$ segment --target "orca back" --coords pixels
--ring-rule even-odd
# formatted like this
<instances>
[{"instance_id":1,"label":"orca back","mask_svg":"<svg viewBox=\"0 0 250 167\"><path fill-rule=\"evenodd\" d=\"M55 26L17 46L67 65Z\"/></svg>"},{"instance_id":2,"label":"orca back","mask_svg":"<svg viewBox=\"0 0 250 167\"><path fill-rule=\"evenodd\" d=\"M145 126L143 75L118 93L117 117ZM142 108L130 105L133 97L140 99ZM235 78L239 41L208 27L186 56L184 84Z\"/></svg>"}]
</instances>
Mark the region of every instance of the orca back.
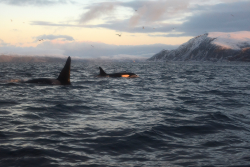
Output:
<instances>
[{"instance_id":1,"label":"orca back","mask_svg":"<svg viewBox=\"0 0 250 167\"><path fill-rule=\"evenodd\" d=\"M58 80L60 81L62 85L69 85L70 83L70 71L71 61L71 57L69 56L66 62L64 67L61 71L57 79Z\"/></svg>"},{"instance_id":2,"label":"orca back","mask_svg":"<svg viewBox=\"0 0 250 167\"><path fill-rule=\"evenodd\" d=\"M134 78L139 77L139 76L133 73L122 72L110 74L108 74L100 67L99 66L100 72L101 73L97 76L102 77L119 77L130 78Z\"/></svg>"}]
</instances>

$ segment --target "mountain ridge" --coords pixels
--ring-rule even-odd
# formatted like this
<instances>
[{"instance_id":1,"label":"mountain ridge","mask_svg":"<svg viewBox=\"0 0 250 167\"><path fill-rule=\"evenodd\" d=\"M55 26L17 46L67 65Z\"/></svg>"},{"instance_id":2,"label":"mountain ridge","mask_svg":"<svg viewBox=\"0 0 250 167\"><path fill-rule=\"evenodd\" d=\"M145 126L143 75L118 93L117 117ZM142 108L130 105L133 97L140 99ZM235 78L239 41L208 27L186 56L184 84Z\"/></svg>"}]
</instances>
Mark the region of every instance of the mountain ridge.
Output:
<instances>
[{"instance_id":1,"label":"mountain ridge","mask_svg":"<svg viewBox=\"0 0 250 167\"><path fill-rule=\"evenodd\" d=\"M152 57L146 60L151 61L245 61L250 62L250 43L245 41L241 42L233 42L229 40L225 42L227 45L220 44L220 43L216 41L221 41L223 40L219 37L209 37L209 33L204 33L206 34L200 35L191 39L187 42L181 45L176 49L172 50L163 50L160 52L152 56Z\"/></svg>"}]
</instances>

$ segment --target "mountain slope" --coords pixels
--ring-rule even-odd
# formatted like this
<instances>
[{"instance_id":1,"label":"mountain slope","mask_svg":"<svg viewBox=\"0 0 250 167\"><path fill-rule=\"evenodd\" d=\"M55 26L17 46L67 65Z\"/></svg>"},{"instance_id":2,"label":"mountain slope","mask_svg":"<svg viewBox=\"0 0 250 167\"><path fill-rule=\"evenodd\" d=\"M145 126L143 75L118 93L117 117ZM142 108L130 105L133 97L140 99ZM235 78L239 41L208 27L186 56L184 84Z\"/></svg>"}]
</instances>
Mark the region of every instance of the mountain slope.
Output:
<instances>
[{"instance_id":1,"label":"mountain slope","mask_svg":"<svg viewBox=\"0 0 250 167\"><path fill-rule=\"evenodd\" d=\"M248 41L238 42L240 41L226 40L226 41L219 37L210 37L207 33L202 35L201 35L191 39L174 50L163 50L155 55L148 59L148 61L250 61L250 42ZM223 41L224 43L220 42Z\"/></svg>"}]
</instances>

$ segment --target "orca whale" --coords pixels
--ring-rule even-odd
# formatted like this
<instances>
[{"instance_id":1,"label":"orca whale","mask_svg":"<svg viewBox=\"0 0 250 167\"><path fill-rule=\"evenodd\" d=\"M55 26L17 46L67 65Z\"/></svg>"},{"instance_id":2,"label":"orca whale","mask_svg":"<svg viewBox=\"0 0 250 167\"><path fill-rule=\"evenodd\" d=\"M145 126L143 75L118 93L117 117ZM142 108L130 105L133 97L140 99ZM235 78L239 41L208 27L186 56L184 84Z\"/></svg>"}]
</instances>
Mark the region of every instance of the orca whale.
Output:
<instances>
[{"instance_id":1,"label":"orca whale","mask_svg":"<svg viewBox=\"0 0 250 167\"><path fill-rule=\"evenodd\" d=\"M100 71L100 75L99 73L98 77L121 77L130 78L134 78L139 77L139 76L133 73L122 72L110 74L108 74L100 67L99 66Z\"/></svg>"},{"instance_id":2,"label":"orca whale","mask_svg":"<svg viewBox=\"0 0 250 167\"><path fill-rule=\"evenodd\" d=\"M72 84L70 82L70 71L71 61L71 57L69 56L66 62L64 67L61 71L57 79L41 78L33 79L23 82L26 83L32 83L43 84L60 85L68 85Z\"/></svg>"}]
</instances>

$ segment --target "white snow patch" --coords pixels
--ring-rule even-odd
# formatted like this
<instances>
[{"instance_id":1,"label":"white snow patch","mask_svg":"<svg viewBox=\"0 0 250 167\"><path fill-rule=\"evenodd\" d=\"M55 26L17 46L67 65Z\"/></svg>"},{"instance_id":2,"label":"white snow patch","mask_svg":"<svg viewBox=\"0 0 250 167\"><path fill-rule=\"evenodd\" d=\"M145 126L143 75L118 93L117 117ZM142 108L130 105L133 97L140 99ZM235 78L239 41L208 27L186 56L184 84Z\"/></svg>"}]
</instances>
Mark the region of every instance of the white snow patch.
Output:
<instances>
[{"instance_id":1,"label":"white snow patch","mask_svg":"<svg viewBox=\"0 0 250 167\"><path fill-rule=\"evenodd\" d=\"M199 47L199 46L202 42L203 41L207 38L207 34L203 34L205 35L201 35L194 38L192 42L192 48L191 46L190 50L194 50L194 49Z\"/></svg>"},{"instance_id":2,"label":"white snow patch","mask_svg":"<svg viewBox=\"0 0 250 167\"><path fill-rule=\"evenodd\" d=\"M209 33L208 37L215 38L217 39L212 42L212 43L218 45L219 45L228 49L238 50L242 49L238 46L243 43L248 43L250 46L250 31L241 31L239 32L232 32L228 33L220 32L213 32Z\"/></svg>"}]
</instances>

